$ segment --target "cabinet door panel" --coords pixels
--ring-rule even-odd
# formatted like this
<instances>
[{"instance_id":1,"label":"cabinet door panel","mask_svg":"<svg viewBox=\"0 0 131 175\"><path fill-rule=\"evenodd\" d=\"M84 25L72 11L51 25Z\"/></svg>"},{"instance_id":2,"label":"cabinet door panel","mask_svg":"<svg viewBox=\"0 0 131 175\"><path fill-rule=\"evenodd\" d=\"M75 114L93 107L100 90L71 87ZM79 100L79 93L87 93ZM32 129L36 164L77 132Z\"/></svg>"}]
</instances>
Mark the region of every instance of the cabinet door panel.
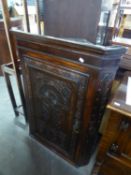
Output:
<instances>
[{"instance_id":1,"label":"cabinet door panel","mask_svg":"<svg viewBox=\"0 0 131 175\"><path fill-rule=\"evenodd\" d=\"M59 149L59 151L73 158L73 156L76 146L77 139L80 131L82 115L83 115L84 101L86 97L87 86L90 75L68 69L65 67L57 66L47 62L39 62L26 57L24 58L25 66L25 71L26 73L25 78L27 82L28 95L30 106L31 133L39 138L49 144L56 149Z\"/></svg>"}]
</instances>

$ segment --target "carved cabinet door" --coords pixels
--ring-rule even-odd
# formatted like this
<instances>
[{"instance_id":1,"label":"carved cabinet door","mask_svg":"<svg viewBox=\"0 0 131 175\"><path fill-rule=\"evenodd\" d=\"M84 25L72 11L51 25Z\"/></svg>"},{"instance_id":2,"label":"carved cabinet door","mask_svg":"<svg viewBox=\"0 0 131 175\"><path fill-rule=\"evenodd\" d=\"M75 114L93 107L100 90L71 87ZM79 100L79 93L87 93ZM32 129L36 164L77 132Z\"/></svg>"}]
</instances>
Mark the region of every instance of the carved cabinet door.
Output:
<instances>
[{"instance_id":1,"label":"carved cabinet door","mask_svg":"<svg viewBox=\"0 0 131 175\"><path fill-rule=\"evenodd\" d=\"M84 103L86 99L87 90L88 84L89 79L91 75L87 73L85 73L71 69L68 67L54 64L50 62L44 61L40 61L27 57L23 57L24 63L24 76L26 88L26 92L28 107L28 111L30 123L30 131L32 135L36 137L46 145L54 149L58 152L72 160L74 159L75 155L76 148L80 131L84 109Z\"/></svg>"}]
</instances>

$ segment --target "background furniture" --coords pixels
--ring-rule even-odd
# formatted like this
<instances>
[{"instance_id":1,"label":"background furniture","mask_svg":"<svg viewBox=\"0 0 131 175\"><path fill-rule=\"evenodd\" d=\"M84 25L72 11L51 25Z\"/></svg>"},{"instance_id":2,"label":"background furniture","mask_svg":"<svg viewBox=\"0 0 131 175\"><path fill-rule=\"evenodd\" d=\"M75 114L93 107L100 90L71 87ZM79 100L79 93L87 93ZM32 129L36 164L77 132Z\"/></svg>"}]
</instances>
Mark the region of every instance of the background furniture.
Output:
<instances>
[{"instance_id":1,"label":"background furniture","mask_svg":"<svg viewBox=\"0 0 131 175\"><path fill-rule=\"evenodd\" d=\"M13 92L10 81L9 76L11 75L15 75L18 87L18 89L22 106L23 106L24 117L25 117L26 122L28 121L26 111L25 101L24 90L22 85L21 76L19 60L17 55L15 46L16 46L15 40L14 40L9 31L12 25L11 24L10 16L9 14L7 1L5 0L1 0L2 14L3 19L4 23L4 27L6 35L7 42L9 50L10 58L12 62L8 65L4 65L3 68L4 73L7 84L8 91L11 98L12 106L13 104L14 111L16 115L16 117L19 112L16 111L16 105L14 99L15 101L14 95L13 97Z\"/></svg>"},{"instance_id":2,"label":"background furniture","mask_svg":"<svg viewBox=\"0 0 131 175\"><path fill-rule=\"evenodd\" d=\"M2 20L0 20L0 75L2 75L1 65L7 63L11 62L10 54L8 46L7 39L4 26L4 21ZM14 27L15 27L22 30L22 19L17 17L15 17L11 19L11 26Z\"/></svg>"},{"instance_id":3,"label":"background furniture","mask_svg":"<svg viewBox=\"0 0 131 175\"><path fill-rule=\"evenodd\" d=\"M103 45L111 45L112 38L119 37L131 38L130 22L131 16L131 5L128 0L114 0L111 2L112 1L103 0L103 3L101 4L108 4L105 6L109 6L109 8L107 7L102 8L102 10L109 10L110 8L110 15L107 26L105 31L103 31L104 27L101 25L99 25L99 33L101 30L101 33L99 34L98 32L98 36L101 35L103 38ZM109 4L112 4L112 6L111 8Z\"/></svg>"},{"instance_id":4,"label":"background furniture","mask_svg":"<svg viewBox=\"0 0 131 175\"><path fill-rule=\"evenodd\" d=\"M126 73L126 74L123 80L111 101L110 102L107 107L108 110L110 110L110 115L105 133L100 143L95 169L93 175L118 175L116 174L123 175L130 175L131 173L131 91L130 93L131 87L131 73Z\"/></svg>"},{"instance_id":5,"label":"background furniture","mask_svg":"<svg viewBox=\"0 0 131 175\"><path fill-rule=\"evenodd\" d=\"M131 4L129 4L128 5L127 0L120 0L119 3L116 16L115 20L114 25L113 37L118 37L116 36L121 37L122 37L124 32L124 28L126 27L124 27L127 17L127 15L131 15L131 11L130 13L131 8Z\"/></svg>"},{"instance_id":6,"label":"background furniture","mask_svg":"<svg viewBox=\"0 0 131 175\"><path fill-rule=\"evenodd\" d=\"M122 47L109 47L96 46L88 43L76 42L69 40L62 40L50 37L43 37L34 35L30 35L16 31L12 33L16 40L19 57L22 62L22 69L24 77L24 83L28 113L30 130L31 135L56 152L61 155L67 160L76 165L82 165L87 164L97 144L98 138L98 131L101 120L110 91L111 85L115 75L121 55L127 51Z\"/></svg>"},{"instance_id":7,"label":"background furniture","mask_svg":"<svg viewBox=\"0 0 131 175\"><path fill-rule=\"evenodd\" d=\"M27 117L24 112L25 107L26 109L25 104L21 105L23 104L19 105L21 104L17 104L15 93L13 90L13 83L12 85L11 81L10 77L12 76L15 76L15 72L13 68L13 64L12 63L8 63L3 65L2 66L2 70L5 80L7 88L10 98L14 112L16 117L20 116L18 115L23 115L25 118L26 122L28 121ZM20 63L18 62L17 66L19 70L19 78L21 81L21 87L22 89L19 90L23 91L22 81L22 75ZM24 96L23 97L24 99Z\"/></svg>"},{"instance_id":8,"label":"background furniture","mask_svg":"<svg viewBox=\"0 0 131 175\"><path fill-rule=\"evenodd\" d=\"M120 67L121 69L125 69L125 71L130 70L131 72L131 39L123 38L115 38L112 42L113 45L119 45L123 46L128 47L128 51L124 54L120 62Z\"/></svg>"},{"instance_id":9,"label":"background furniture","mask_svg":"<svg viewBox=\"0 0 131 175\"><path fill-rule=\"evenodd\" d=\"M113 30L113 27L109 27L108 25L106 32L103 45L111 45L112 43ZM125 29L123 33L123 38L129 39L127 38L131 39L131 30L127 29ZM117 28L116 33L118 33L118 29ZM113 39L113 40L117 40L117 38Z\"/></svg>"},{"instance_id":10,"label":"background furniture","mask_svg":"<svg viewBox=\"0 0 131 175\"><path fill-rule=\"evenodd\" d=\"M64 38L82 38L86 39L91 42L96 42L97 32L97 27L99 22L101 10L101 0L80 0L82 1L76 0L49 0L45 0L44 3L44 17L45 35L47 35Z\"/></svg>"},{"instance_id":11,"label":"background furniture","mask_svg":"<svg viewBox=\"0 0 131 175\"><path fill-rule=\"evenodd\" d=\"M105 45L106 41L105 39L106 39L107 32L109 23L110 15L110 11L108 10L103 10L102 12L101 10L100 20L98 28L97 40L96 43L100 45Z\"/></svg>"}]
</instances>

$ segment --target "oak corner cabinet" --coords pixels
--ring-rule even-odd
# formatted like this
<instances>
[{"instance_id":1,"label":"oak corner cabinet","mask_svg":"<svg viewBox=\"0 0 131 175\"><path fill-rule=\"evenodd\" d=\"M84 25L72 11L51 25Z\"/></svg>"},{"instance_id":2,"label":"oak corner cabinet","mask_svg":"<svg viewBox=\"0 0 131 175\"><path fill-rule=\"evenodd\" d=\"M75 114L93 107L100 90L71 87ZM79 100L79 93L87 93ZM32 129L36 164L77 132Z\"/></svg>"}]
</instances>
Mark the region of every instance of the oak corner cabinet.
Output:
<instances>
[{"instance_id":1,"label":"oak corner cabinet","mask_svg":"<svg viewBox=\"0 0 131 175\"><path fill-rule=\"evenodd\" d=\"M98 130L108 97L110 92L111 84L117 70L121 55L125 53L126 49L122 47L107 47L97 46L92 44L69 41L51 37L44 37L13 31L11 32L16 40L16 45L20 59L22 63L22 68L24 80L24 83L28 116L29 120L30 134L43 144L56 152L71 163L77 166L79 166L87 164L95 148L98 136Z\"/></svg>"}]
</instances>

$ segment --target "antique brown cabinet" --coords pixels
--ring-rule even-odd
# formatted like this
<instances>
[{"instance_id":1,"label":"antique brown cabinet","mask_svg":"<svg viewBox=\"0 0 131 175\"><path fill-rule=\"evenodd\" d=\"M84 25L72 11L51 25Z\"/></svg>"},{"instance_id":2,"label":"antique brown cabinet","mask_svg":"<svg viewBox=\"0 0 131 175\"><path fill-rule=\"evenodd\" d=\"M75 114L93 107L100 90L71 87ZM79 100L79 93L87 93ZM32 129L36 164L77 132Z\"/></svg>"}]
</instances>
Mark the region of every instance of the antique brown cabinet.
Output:
<instances>
[{"instance_id":1,"label":"antique brown cabinet","mask_svg":"<svg viewBox=\"0 0 131 175\"><path fill-rule=\"evenodd\" d=\"M130 175L131 173L131 104L130 100L131 96L129 91L131 90L130 84L131 78L131 73L126 73L126 74L123 81L119 87L111 101L107 106L110 112L110 114L106 130L100 144L94 174L95 175Z\"/></svg>"},{"instance_id":2,"label":"antique brown cabinet","mask_svg":"<svg viewBox=\"0 0 131 175\"><path fill-rule=\"evenodd\" d=\"M16 32L13 32L16 42L16 46L18 50L19 57L22 63L22 69L24 77L24 83L27 107L29 120L30 134L49 148L54 150L66 159L76 165L83 165L87 163L95 148L98 138L98 130L110 90L112 81L115 75L121 55L125 52L125 49L121 47L101 47L86 43L79 43L71 41L67 41L50 37L43 37Z\"/></svg>"}]
</instances>

